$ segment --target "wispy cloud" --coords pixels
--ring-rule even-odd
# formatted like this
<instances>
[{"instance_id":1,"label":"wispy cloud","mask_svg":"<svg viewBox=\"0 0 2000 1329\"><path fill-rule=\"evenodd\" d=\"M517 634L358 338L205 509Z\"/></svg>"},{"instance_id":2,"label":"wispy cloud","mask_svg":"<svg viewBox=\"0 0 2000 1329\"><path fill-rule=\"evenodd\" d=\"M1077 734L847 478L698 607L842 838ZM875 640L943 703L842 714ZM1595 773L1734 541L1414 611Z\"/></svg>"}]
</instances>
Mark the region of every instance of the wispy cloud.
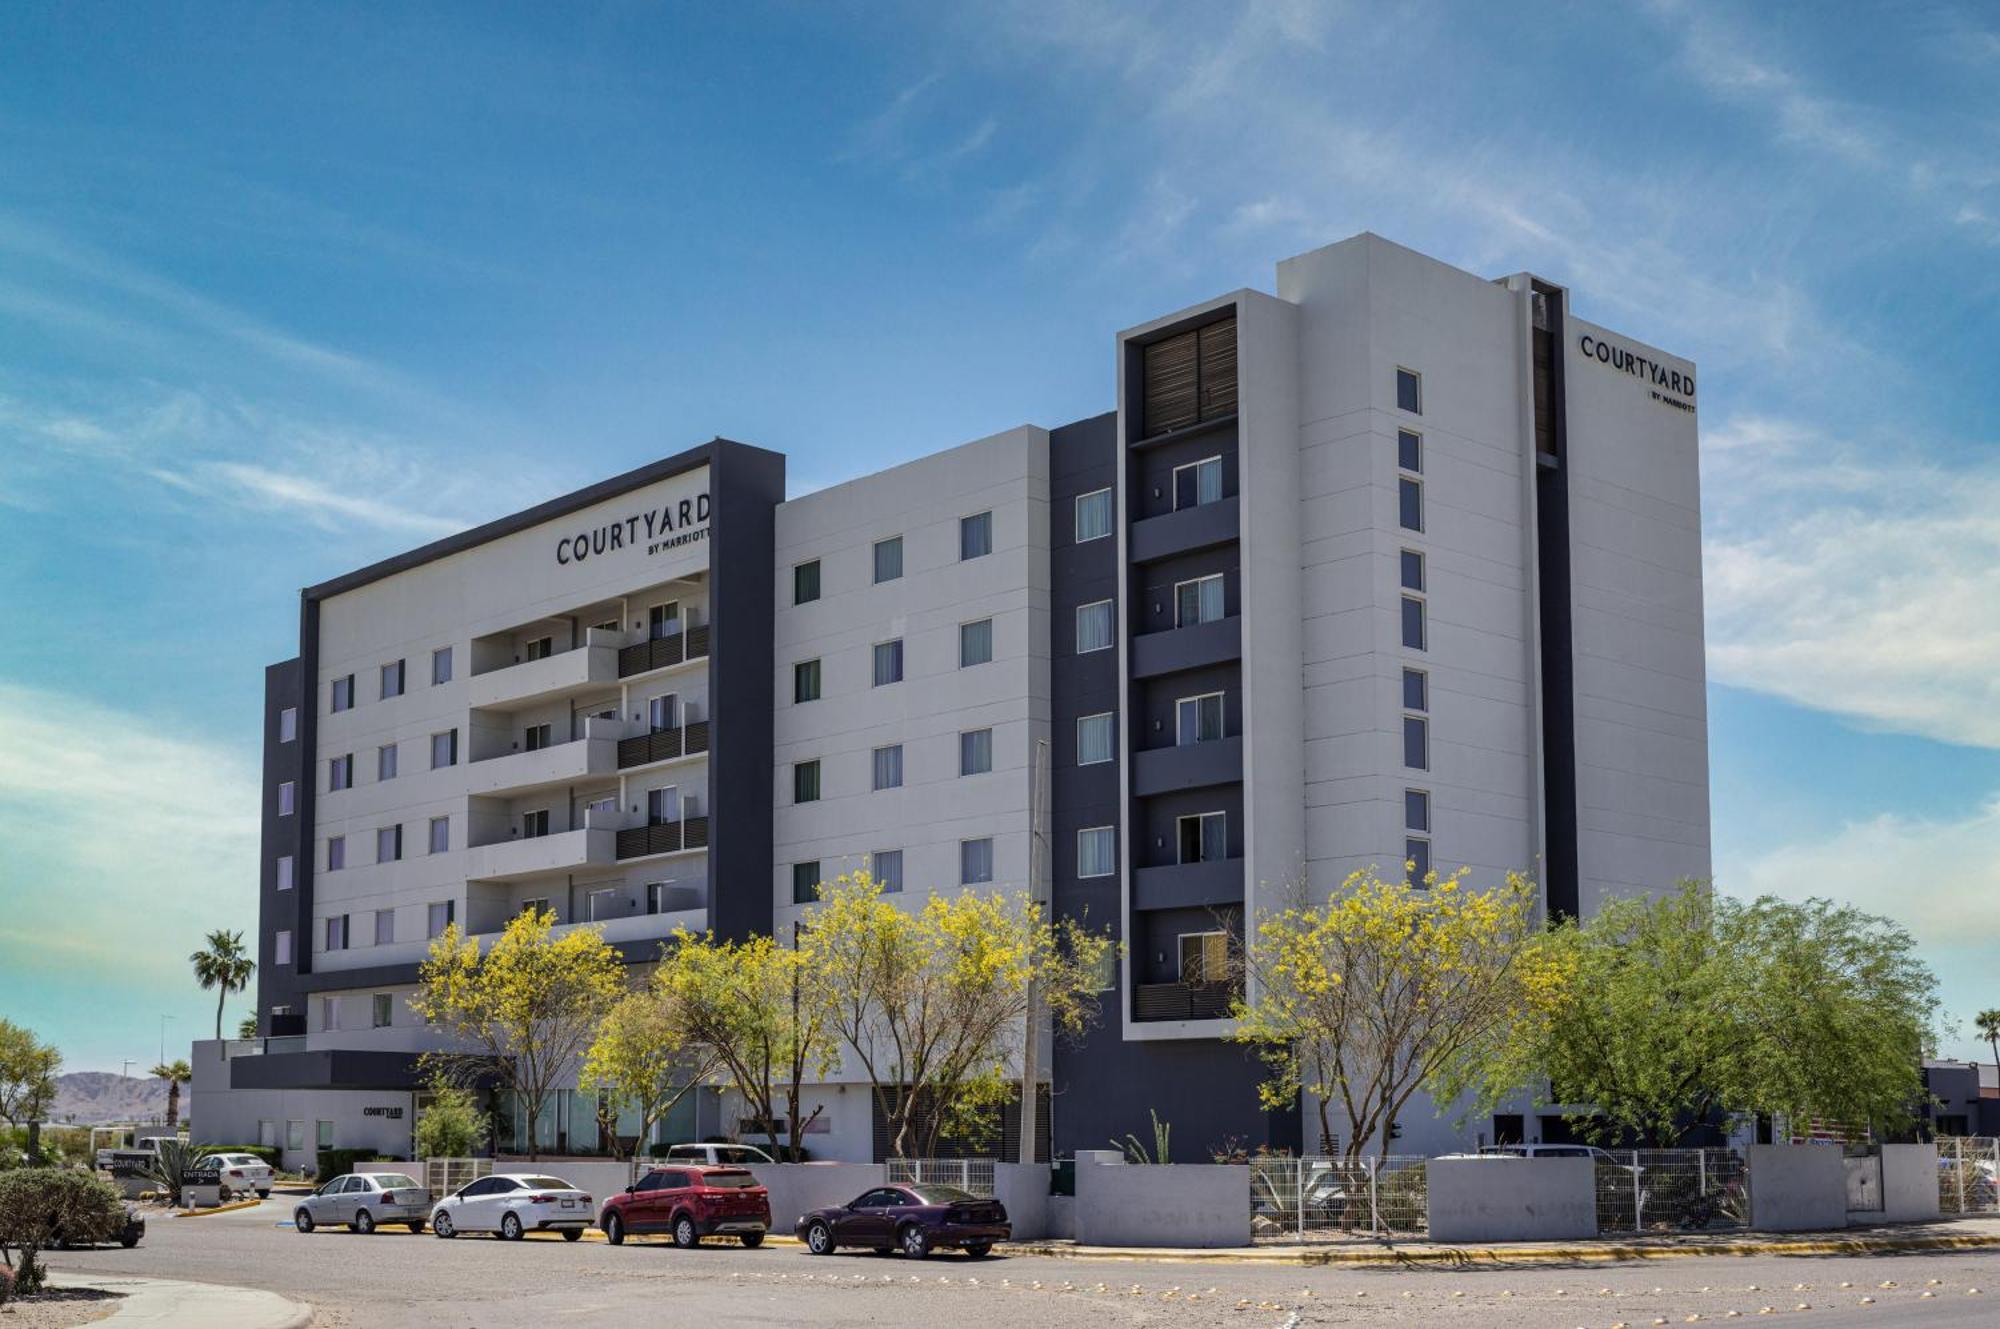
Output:
<instances>
[{"instance_id":1,"label":"wispy cloud","mask_svg":"<svg viewBox=\"0 0 2000 1329\"><path fill-rule=\"evenodd\" d=\"M337 491L317 479L238 462L216 462L203 465L193 476L159 472L153 473L187 490L276 511L297 511L329 530L351 523L431 538L462 529L467 523L408 509L364 495Z\"/></svg>"}]
</instances>

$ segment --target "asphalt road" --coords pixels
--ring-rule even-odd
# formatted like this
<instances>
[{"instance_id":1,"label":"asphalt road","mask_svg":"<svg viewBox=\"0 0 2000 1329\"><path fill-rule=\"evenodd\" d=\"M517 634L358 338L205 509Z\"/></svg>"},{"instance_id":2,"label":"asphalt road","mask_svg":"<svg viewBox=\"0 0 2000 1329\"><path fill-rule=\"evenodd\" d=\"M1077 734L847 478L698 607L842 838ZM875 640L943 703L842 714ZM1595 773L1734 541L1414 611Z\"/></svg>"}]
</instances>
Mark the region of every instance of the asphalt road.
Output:
<instances>
[{"instance_id":1,"label":"asphalt road","mask_svg":"<svg viewBox=\"0 0 2000 1329\"><path fill-rule=\"evenodd\" d=\"M288 1226L289 1205L276 1199L256 1209L192 1219L153 1219L141 1247L53 1253L53 1268L256 1286L314 1304L321 1325L341 1329L455 1329L542 1324L594 1326L643 1322L721 1329L742 1325L864 1325L1201 1326L1450 1325L1470 1329L1634 1329L1736 1318L1833 1326L1933 1326L1989 1329L2000 1324L2000 1255L1991 1250L1859 1257L1706 1257L1642 1263L1516 1268L1311 1269L1232 1263L1153 1263L940 1255L921 1263L860 1253L817 1258L788 1243L747 1251L733 1244L684 1253L653 1241L614 1249L598 1241L441 1239L389 1229L367 1238L328 1229L302 1236Z\"/></svg>"}]
</instances>

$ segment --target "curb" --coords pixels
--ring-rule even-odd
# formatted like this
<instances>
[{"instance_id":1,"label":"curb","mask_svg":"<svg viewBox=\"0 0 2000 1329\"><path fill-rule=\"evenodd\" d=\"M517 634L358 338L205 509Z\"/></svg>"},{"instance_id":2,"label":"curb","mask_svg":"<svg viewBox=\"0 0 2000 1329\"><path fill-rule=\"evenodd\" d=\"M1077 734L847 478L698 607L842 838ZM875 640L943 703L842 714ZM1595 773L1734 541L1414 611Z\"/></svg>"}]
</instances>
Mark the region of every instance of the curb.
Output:
<instances>
[{"instance_id":1,"label":"curb","mask_svg":"<svg viewBox=\"0 0 2000 1329\"><path fill-rule=\"evenodd\" d=\"M258 1207L264 1202L260 1197L236 1201L214 1207L198 1209L177 1209L173 1211L174 1216L181 1218L188 1218L208 1216Z\"/></svg>"},{"instance_id":2,"label":"curb","mask_svg":"<svg viewBox=\"0 0 2000 1329\"><path fill-rule=\"evenodd\" d=\"M310 1329L316 1316L312 1306L268 1291L187 1281L140 1278L92 1277L61 1271L56 1280L56 1286L90 1288L124 1294L110 1315L93 1323L162 1329L191 1324L229 1325L246 1329Z\"/></svg>"}]
</instances>

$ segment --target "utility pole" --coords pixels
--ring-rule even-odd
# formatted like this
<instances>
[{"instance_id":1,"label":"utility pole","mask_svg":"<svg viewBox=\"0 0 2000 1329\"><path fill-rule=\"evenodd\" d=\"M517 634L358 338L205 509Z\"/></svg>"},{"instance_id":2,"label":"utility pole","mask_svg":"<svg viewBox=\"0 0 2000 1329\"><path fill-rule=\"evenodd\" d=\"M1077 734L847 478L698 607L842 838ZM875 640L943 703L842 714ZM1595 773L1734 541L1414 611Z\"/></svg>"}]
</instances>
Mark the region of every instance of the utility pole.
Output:
<instances>
[{"instance_id":1,"label":"utility pole","mask_svg":"<svg viewBox=\"0 0 2000 1329\"><path fill-rule=\"evenodd\" d=\"M1042 1010L1040 977L1031 975L1027 995L1022 1063L1019 1162L1032 1164L1036 1159L1038 1115L1039 1044ZM1042 908L1045 920L1050 912L1043 864L1047 846L1044 821L1048 778L1049 740L1035 739L1031 754L1031 827L1028 899Z\"/></svg>"}]
</instances>

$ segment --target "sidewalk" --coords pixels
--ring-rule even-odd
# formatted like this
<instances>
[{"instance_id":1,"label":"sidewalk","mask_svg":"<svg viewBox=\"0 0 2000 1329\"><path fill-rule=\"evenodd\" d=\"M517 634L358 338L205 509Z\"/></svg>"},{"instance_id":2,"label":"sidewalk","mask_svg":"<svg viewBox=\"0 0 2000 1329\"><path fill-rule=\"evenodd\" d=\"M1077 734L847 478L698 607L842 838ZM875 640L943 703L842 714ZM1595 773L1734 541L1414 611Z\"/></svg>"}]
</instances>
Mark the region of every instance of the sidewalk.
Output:
<instances>
[{"instance_id":1,"label":"sidewalk","mask_svg":"<svg viewBox=\"0 0 2000 1329\"><path fill-rule=\"evenodd\" d=\"M99 1323L126 1329L269 1329L308 1329L315 1315L311 1307L264 1290L201 1283L126 1277L98 1277L62 1271L51 1275L51 1282L58 1287L88 1288L125 1294L116 1311Z\"/></svg>"},{"instance_id":2,"label":"sidewalk","mask_svg":"<svg viewBox=\"0 0 2000 1329\"><path fill-rule=\"evenodd\" d=\"M1721 1233L1683 1234L1555 1243L1501 1243L1470 1247L1420 1241L1349 1241L1199 1249L1079 1246L1069 1241L1020 1242L1003 1245L1004 1253L1090 1260L1241 1263L1300 1266L1489 1265L1520 1265L1727 1256L1862 1254L2000 1248L2000 1217L1783 1234Z\"/></svg>"}]
</instances>

